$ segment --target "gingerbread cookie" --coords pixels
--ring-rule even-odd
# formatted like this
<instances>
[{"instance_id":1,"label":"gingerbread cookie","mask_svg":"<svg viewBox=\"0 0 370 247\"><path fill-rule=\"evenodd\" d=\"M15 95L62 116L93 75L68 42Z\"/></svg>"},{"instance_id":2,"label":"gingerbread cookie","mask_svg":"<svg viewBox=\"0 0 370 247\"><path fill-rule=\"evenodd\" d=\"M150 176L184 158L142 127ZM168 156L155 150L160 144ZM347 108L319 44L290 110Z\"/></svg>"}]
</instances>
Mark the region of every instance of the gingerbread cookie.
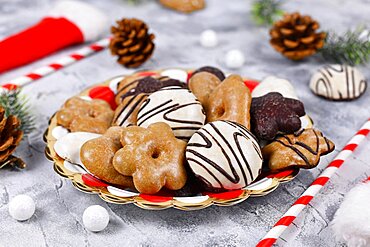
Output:
<instances>
[{"instance_id":1,"label":"gingerbread cookie","mask_svg":"<svg viewBox=\"0 0 370 247\"><path fill-rule=\"evenodd\" d=\"M212 92L221 82L221 81L218 77L211 73L202 71L195 74L191 77L188 83L189 88L192 92L197 98L204 107L207 103L209 96Z\"/></svg>"},{"instance_id":2,"label":"gingerbread cookie","mask_svg":"<svg viewBox=\"0 0 370 247\"><path fill-rule=\"evenodd\" d=\"M236 75L230 75L209 94L209 97L205 106L206 114L207 118L207 122L211 122L219 120L227 120L231 121L236 122L244 126L248 129L250 129L250 108L252 100L251 94L249 90L245 85L243 80L240 76Z\"/></svg>"},{"instance_id":3,"label":"gingerbread cookie","mask_svg":"<svg viewBox=\"0 0 370 247\"><path fill-rule=\"evenodd\" d=\"M139 109L146 98L152 93L157 91L162 88L172 86L186 87L186 84L181 82L177 80L166 77L160 77L156 78L152 77L146 77L135 80L129 76L127 80L122 80L120 85L118 86L119 90L115 100L120 102L120 103L115 112L113 120L113 124L124 127L137 124L137 114Z\"/></svg>"},{"instance_id":4,"label":"gingerbread cookie","mask_svg":"<svg viewBox=\"0 0 370 247\"><path fill-rule=\"evenodd\" d=\"M194 134L187 145L186 152L186 158L190 167L198 179L204 183L206 188L212 190L231 190L243 188L253 182L260 174L262 167L262 156L260 148L256 139L252 133L242 125L229 121L221 121L208 123Z\"/></svg>"},{"instance_id":5,"label":"gingerbread cookie","mask_svg":"<svg viewBox=\"0 0 370 247\"><path fill-rule=\"evenodd\" d=\"M113 161L114 168L120 173L126 176L132 176L135 187L140 193L153 194L158 192L164 187L171 190L179 190L185 185L187 178L185 167L185 154L186 142L176 139L169 125L162 123L154 123L146 129L141 127L131 126L123 129L121 139L122 147L115 155Z\"/></svg>"},{"instance_id":6,"label":"gingerbread cookie","mask_svg":"<svg viewBox=\"0 0 370 247\"><path fill-rule=\"evenodd\" d=\"M330 100L351 100L355 99L359 97L366 91L367 85L367 81L364 75L357 69L353 67L346 65L326 65L313 75L310 82L310 90L317 95Z\"/></svg>"},{"instance_id":7,"label":"gingerbread cookie","mask_svg":"<svg viewBox=\"0 0 370 247\"><path fill-rule=\"evenodd\" d=\"M186 13L190 13L204 8L205 6L205 0L160 0L159 2L164 6L171 9L182 12Z\"/></svg>"},{"instance_id":8,"label":"gingerbread cookie","mask_svg":"<svg viewBox=\"0 0 370 247\"><path fill-rule=\"evenodd\" d=\"M61 110L56 113L57 123L73 132L81 131L82 132L103 133L110 127L114 113L111 109L110 105L106 102L98 99L86 100L79 97L73 97L67 101L61 109Z\"/></svg>"},{"instance_id":9,"label":"gingerbread cookie","mask_svg":"<svg viewBox=\"0 0 370 247\"><path fill-rule=\"evenodd\" d=\"M148 95L164 87L173 86L177 86L186 88L186 84L180 81L170 78L166 76L155 77L153 76L141 77L135 76L129 76L124 78L117 86L116 103L119 104L127 97L133 96L141 94L146 94Z\"/></svg>"},{"instance_id":10,"label":"gingerbread cookie","mask_svg":"<svg viewBox=\"0 0 370 247\"><path fill-rule=\"evenodd\" d=\"M151 94L145 101L138 112L137 125L145 128L154 123L161 122L167 123L172 129L177 138L187 140L193 135L193 133L204 125L206 117L202 106L193 94L187 89L179 87L167 87Z\"/></svg>"},{"instance_id":11,"label":"gingerbread cookie","mask_svg":"<svg viewBox=\"0 0 370 247\"><path fill-rule=\"evenodd\" d=\"M313 129L305 129L296 134L285 135L277 138L271 143L266 146L262 149L263 158L267 161L269 168L273 171L277 171L293 167L309 169L316 167L320 160L320 156L327 154L333 151L335 147L334 143L326 138L320 131Z\"/></svg>"},{"instance_id":12,"label":"gingerbread cookie","mask_svg":"<svg viewBox=\"0 0 370 247\"><path fill-rule=\"evenodd\" d=\"M138 94L124 98L120 105L119 105L115 111L113 119L113 125L124 127L125 127L138 124L137 123L137 114L143 102L147 99L148 95L144 93L140 93L142 94Z\"/></svg>"},{"instance_id":13,"label":"gingerbread cookie","mask_svg":"<svg viewBox=\"0 0 370 247\"><path fill-rule=\"evenodd\" d=\"M258 138L265 140L272 140L279 132L286 133L293 133L301 128L301 122L300 117L305 115L304 104L298 100L283 97L280 93L272 92L261 97L253 98L251 106L251 121L253 133L255 133Z\"/></svg>"},{"instance_id":14,"label":"gingerbread cookie","mask_svg":"<svg viewBox=\"0 0 370 247\"><path fill-rule=\"evenodd\" d=\"M133 182L131 177L122 175L115 170L113 166L113 158L117 151L122 148L120 140L121 135L125 128L117 127L110 127L103 136L88 141L82 145L80 153L80 157L81 161L88 170L93 174L99 178L109 183L115 184L121 186L133 188Z\"/></svg>"}]
</instances>

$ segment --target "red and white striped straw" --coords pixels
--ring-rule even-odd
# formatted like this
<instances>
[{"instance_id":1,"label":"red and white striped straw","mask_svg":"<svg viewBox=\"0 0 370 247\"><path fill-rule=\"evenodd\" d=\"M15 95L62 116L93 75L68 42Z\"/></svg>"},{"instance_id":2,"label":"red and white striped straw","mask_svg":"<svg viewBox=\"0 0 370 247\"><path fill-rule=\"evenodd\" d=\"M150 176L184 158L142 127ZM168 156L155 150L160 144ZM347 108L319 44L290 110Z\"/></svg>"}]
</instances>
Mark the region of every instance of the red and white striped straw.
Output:
<instances>
[{"instance_id":1,"label":"red and white striped straw","mask_svg":"<svg viewBox=\"0 0 370 247\"><path fill-rule=\"evenodd\" d=\"M98 52L108 47L111 38L104 38L97 42L86 46L78 50L67 56L63 57L59 59L55 62L43 67L39 68L32 72L25 75L9 81L2 85L3 88L11 89L16 88L22 87L32 82L44 77L80 60Z\"/></svg>"},{"instance_id":2,"label":"red and white striped straw","mask_svg":"<svg viewBox=\"0 0 370 247\"><path fill-rule=\"evenodd\" d=\"M295 219L299 214L310 202L314 197L336 172L340 168L344 162L354 151L358 146L366 137L370 131L370 117L365 124L361 128L352 138L335 158L326 168L321 174L296 201L284 215L280 219L273 227L261 240L256 246L259 247L265 247L272 246L281 235L289 226Z\"/></svg>"}]
</instances>

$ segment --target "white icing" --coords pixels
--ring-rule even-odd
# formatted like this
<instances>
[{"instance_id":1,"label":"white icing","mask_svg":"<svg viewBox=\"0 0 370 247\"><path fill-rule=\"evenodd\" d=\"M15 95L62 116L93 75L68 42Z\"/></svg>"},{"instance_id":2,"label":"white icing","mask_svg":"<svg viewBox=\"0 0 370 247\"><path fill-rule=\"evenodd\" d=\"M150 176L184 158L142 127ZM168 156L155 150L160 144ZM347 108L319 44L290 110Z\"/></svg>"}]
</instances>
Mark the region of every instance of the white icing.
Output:
<instances>
[{"instance_id":1,"label":"white icing","mask_svg":"<svg viewBox=\"0 0 370 247\"><path fill-rule=\"evenodd\" d=\"M300 117L301 123L301 127L305 129L310 128L314 127L313 126L312 119L311 121L310 117L307 116L309 115L304 115L306 116Z\"/></svg>"},{"instance_id":2,"label":"white icing","mask_svg":"<svg viewBox=\"0 0 370 247\"><path fill-rule=\"evenodd\" d=\"M72 132L74 133L69 133L66 135L57 140L55 144L54 145L54 149L57 154L62 158L72 163L82 165L82 163L80 159L80 150L83 144L89 140L100 137L102 135L93 133L85 132Z\"/></svg>"},{"instance_id":3,"label":"white icing","mask_svg":"<svg viewBox=\"0 0 370 247\"><path fill-rule=\"evenodd\" d=\"M284 97L289 98L298 99L298 98L295 91L293 86L288 80L280 78L273 76L267 76L262 82L258 84L252 92L252 97L260 97L267 94L271 92L278 92L284 96Z\"/></svg>"},{"instance_id":4,"label":"white icing","mask_svg":"<svg viewBox=\"0 0 370 247\"><path fill-rule=\"evenodd\" d=\"M189 141L186 152L186 158L193 172L204 180L213 188L222 188L230 190L243 188L252 183L259 176L262 166L262 156L260 148L254 136L245 128L238 124L227 121L217 121L207 124L195 133ZM220 169L224 170L230 178L221 173ZM232 169L234 169L239 179L234 175ZM239 145L235 141L237 138Z\"/></svg>"},{"instance_id":5,"label":"white icing","mask_svg":"<svg viewBox=\"0 0 370 247\"><path fill-rule=\"evenodd\" d=\"M353 67L345 65L337 65L327 65L318 70L312 77L310 81L310 89L316 94L323 97L335 100L344 100L357 98L365 92L367 83L366 79L362 73L357 69Z\"/></svg>"},{"instance_id":6,"label":"white icing","mask_svg":"<svg viewBox=\"0 0 370 247\"><path fill-rule=\"evenodd\" d=\"M173 79L176 79L180 81L185 82L187 81L188 74L185 70L179 69L169 69L162 71L161 76L167 76Z\"/></svg>"},{"instance_id":7,"label":"white icing","mask_svg":"<svg viewBox=\"0 0 370 247\"><path fill-rule=\"evenodd\" d=\"M109 83L109 87L116 95L117 91L117 87L118 83L122 81L124 77L125 76L118 76L113 78L112 78Z\"/></svg>"},{"instance_id":8,"label":"white icing","mask_svg":"<svg viewBox=\"0 0 370 247\"><path fill-rule=\"evenodd\" d=\"M166 87L156 92L152 93L142 105L138 113L138 120L137 122L138 126L147 127L152 123L161 122L167 123L173 130L176 137L184 139L190 138L197 129L201 128L204 124L206 116L201 105L194 95L189 90L178 87Z\"/></svg>"},{"instance_id":9,"label":"white icing","mask_svg":"<svg viewBox=\"0 0 370 247\"><path fill-rule=\"evenodd\" d=\"M67 129L62 126L55 126L57 127L53 128L51 133L53 137L57 140L66 135L69 133L68 129Z\"/></svg>"},{"instance_id":10,"label":"white icing","mask_svg":"<svg viewBox=\"0 0 370 247\"><path fill-rule=\"evenodd\" d=\"M92 101L92 98L90 96L84 95L82 96L78 96L82 99L88 101Z\"/></svg>"}]
</instances>

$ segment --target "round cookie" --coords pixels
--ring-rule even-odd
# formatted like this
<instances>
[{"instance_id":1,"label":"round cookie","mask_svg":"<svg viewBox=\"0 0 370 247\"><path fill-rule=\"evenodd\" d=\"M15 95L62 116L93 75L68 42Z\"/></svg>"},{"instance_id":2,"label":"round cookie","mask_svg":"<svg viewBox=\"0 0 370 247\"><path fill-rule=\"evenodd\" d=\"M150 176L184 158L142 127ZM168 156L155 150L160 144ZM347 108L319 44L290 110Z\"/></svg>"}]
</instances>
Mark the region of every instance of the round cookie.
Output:
<instances>
[{"instance_id":1,"label":"round cookie","mask_svg":"<svg viewBox=\"0 0 370 247\"><path fill-rule=\"evenodd\" d=\"M335 65L328 65L324 66L315 73L312 77L310 81L310 88L313 93L326 99L342 101L347 100L351 100L355 99L359 97L365 92L367 87L367 83L366 79L362 73L357 69L353 67L346 65L341 65L337 64Z\"/></svg>"},{"instance_id":2,"label":"round cookie","mask_svg":"<svg viewBox=\"0 0 370 247\"><path fill-rule=\"evenodd\" d=\"M150 94L164 87L173 86L184 87L185 89L186 84L174 79L167 77L162 77L156 78L148 76L134 81L130 84L130 87L120 91L120 103L115 111L113 121L113 125L117 125L123 127L131 126L132 125L136 125L137 113L141 105Z\"/></svg>"},{"instance_id":3,"label":"round cookie","mask_svg":"<svg viewBox=\"0 0 370 247\"><path fill-rule=\"evenodd\" d=\"M252 96L253 98L260 97L267 94L271 92L278 92L287 98L298 99L298 98L295 91L293 86L288 80L281 78L280 78L273 76L269 76L264 79L256 86L252 92Z\"/></svg>"},{"instance_id":4,"label":"round cookie","mask_svg":"<svg viewBox=\"0 0 370 247\"><path fill-rule=\"evenodd\" d=\"M204 125L206 117L202 106L195 96L187 89L179 87L167 87L151 94L143 103L138 112L137 125L146 128L152 123L161 122L167 123L172 129L177 138L187 140L193 135L193 133Z\"/></svg>"},{"instance_id":5,"label":"round cookie","mask_svg":"<svg viewBox=\"0 0 370 247\"><path fill-rule=\"evenodd\" d=\"M256 139L251 132L242 125L229 121L220 120L206 124L192 136L187 146L186 153L186 158L191 169L197 178L201 180L205 185L207 189L216 190L229 190L240 189L252 183L260 174L262 167L262 157L261 150Z\"/></svg>"},{"instance_id":6,"label":"round cookie","mask_svg":"<svg viewBox=\"0 0 370 247\"><path fill-rule=\"evenodd\" d=\"M198 73L202 72L206 72L210 73L214 75L221 81L222 81L226 78L223 72L217 68L210 66L206 66L199 68L192 73L192 77L193 76Z\"/></svg>"}]
</instances>

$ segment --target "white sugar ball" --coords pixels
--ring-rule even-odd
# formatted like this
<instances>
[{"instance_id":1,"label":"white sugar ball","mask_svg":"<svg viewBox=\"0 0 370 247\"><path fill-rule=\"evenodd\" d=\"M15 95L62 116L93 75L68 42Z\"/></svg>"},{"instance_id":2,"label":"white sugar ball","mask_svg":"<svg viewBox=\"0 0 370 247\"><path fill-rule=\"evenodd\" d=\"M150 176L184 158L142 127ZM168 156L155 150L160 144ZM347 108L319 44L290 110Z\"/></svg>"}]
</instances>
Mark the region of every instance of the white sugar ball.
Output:
<instances>
[{"instance_id":1,"label":"white sugar ball","mask_svg":"<svg viewBox=\"0 0 370 247\"><path fill-rule=\"evenodd\" d=\"M200 42L203 47L211 48L217 46L218 42L218 40L217 33L214 31L209 29L202 32L200 38Z\"/></svg>"},{"instance_id":2,"label":"white sugar ball","mask_svg":"<svg viewBox=\"0 0 370 247\"><path fill-rule=\"evenodd\" d=\"M34 213L36 208L34 200L29 196L27 195L19 195L17 196L16 196L10 201L9 206L9 212L11 216L15 219L19 221L24 221L30 219Z\"/></svg>"},{"instance_id":3,"label":"white sugar ball","mask_svg":"<svg viewBox=\"0 0 370 247\"><path fill-rule=\"evenodd\" d=\"M85 210L83 214L83 223L86 229L93 232L98 232L104 230L107 226L109 222L109 215L106 209L103 207L99 205L92 205L94 206L90 206L86 209Z\"/></svg>"},{"instance_id":4,"label":"white sugar ball","mask_svg":"<svg viewBox=\"0 0 370 247\"><path fill-rule=\"evenodd\" d=\"M236 69L242 67L245 61L244 55L240 50L234 49L229 51L228 51L226 55L226 60L225 62L227 67L232 69Z\"/></svg>"}]
</instances>

